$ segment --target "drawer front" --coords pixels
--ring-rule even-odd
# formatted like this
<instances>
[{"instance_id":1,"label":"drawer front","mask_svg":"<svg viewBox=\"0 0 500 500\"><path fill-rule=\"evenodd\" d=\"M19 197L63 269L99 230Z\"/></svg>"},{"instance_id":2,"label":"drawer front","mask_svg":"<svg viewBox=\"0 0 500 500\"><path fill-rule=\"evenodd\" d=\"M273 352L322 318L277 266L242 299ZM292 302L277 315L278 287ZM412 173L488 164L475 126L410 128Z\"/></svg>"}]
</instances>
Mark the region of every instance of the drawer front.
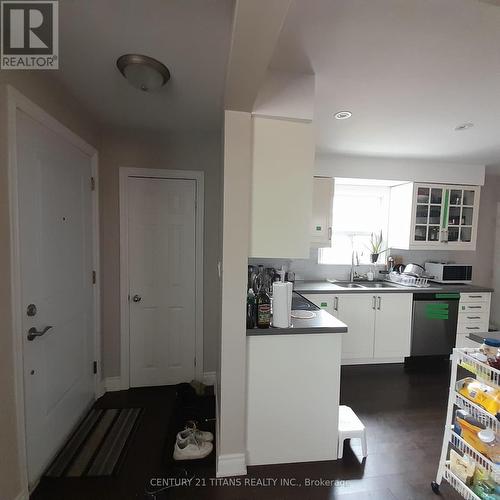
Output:
<instances>
[{"instance_id":1,"label":"drawer front","mask_svg":"<svg viewBox=\"0 0 500 500\"><path fill-rule=\"evenodd\" d=\"M463 312L458 315L458 324L468 324L485 323L489 323L489 312Z\"/></svg>"},{"instance_id":2,"label":"drawer front","mask_svg":"<svg viewBox=\"0 0 500 500\"><path fill-rule=\"evenodd\" d=\"M459 323L457 327L457 333L459 334L470 333L484 333L487 337L488 330L488 326L489 328L488 322L482 322L484 323L466 324L461 324Z\"/></svg>"},{"instance_id":3,"label":"drawer front","mask_svg":"<svg viewBox=\"0 0 500 500\"><path fill-rule=\"evenodd\" d=\"M468 338L468 334L457 334L456 339L456 347L459 348L477 348L481 345L480 344Z\"/></svg>"},{"instance_id":4,"label":"drawer front","mask_svg":"<svg viewBox=\"0 0 500 500\"><path fill-rule=\"evenodd\" d=\"M470 312L460 313L458 316L457 333L477 333L481 332L483 333L488 332L489 324L489 312Z\"/></svg>"},{"instance_id":5,"label":"drawer front","mask_svg":"<svg viewBox=\"0 0 500 500\"><path fill-rule=\"evenodd\" d=\"M463 293L463 291L460 295L460 302L468 302L466 303L473 302L489 302L491 294L489 292L475 293L472 292L468 293Z\"/></svg>"},{"instance_id":6,"label":"drawer front","mask_svg":"<svg viewBox=\"0 0 500 500\"><path fill-rule=\"evenodd\" d=\"M460 302L459 307L459 313L489 313L490 307L489 302L478 302L466 303ZM474 315L476 314L471 314Z\"/></svg>"}]
</instances>

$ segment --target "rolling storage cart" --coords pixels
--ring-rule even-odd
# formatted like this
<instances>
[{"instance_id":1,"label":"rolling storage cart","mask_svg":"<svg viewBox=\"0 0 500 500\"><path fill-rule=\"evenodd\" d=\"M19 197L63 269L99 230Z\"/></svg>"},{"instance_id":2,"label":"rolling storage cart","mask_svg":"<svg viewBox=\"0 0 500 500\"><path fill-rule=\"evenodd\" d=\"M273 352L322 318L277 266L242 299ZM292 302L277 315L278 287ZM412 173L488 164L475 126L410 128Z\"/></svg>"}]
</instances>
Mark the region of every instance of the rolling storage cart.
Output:
<instances>
[{"instance_id":1,"label":"rolling storage cart","mask_svg":"<svg viewBox=\"0 0 500 500\"><path fill-rule=\"evenodd\" d=\"M492 463L489 459L474 448L453 430L453 422L455 409L461 409L466 411L474 418L497 434L500 434L500 423L495 416L489 413L481 407L460 394L456 389L458 367L462 367L470 372L470 376L494 388L500 388L500 371L476 359L470 355L480 350L472 348L455 348L452 357L452 367L448 406L442 450L436 480L430 484L434 493L439 494L439 487L443 478L466 499L475 500L482 500L468 486L450 470L449 450L454 449L462 454L468 455L475 463L476 467L488 472L499 471L499 466Z\"/></svg>"}]
</instances>

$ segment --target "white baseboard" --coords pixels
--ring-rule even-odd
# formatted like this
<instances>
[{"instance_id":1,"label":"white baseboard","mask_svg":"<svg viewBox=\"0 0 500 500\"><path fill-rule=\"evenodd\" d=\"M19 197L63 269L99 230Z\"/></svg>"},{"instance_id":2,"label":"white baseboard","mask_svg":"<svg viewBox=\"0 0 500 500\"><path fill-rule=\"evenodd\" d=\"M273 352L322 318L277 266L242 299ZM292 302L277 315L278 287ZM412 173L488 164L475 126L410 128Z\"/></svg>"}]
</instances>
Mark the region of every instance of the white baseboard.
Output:
<instances>
[{"instance_id":1,"label":"white baseboard","mask_svg":"<svg viewBox=\"0 0 500 500\"><path fill-rule=\"evenodd\" d=\"M237 476L246 475L247 473L245 454L228 454L219 456L217 462L217 467L216 476L219 477Z\"/></svg>"},{"instance_id":2,"label":"white baseboard","mask_svg":"<svg viewBox=\"0 0 500 500\"><path fill-rule=\"evenodd\" d=\"M120 375L115 377L108 377L103 380L103 384L104 386L105 392L111 392L118 391L122 390L121 379Z\"/></svg>"},{"instance_id":3,"label":"white baseboard","mask_svg":"<svg viewBox=\"0 0 500 500\"><path fill-rule=\"evenodd\" d=\"M204 372L203 374L203 378L202 382L206 385L215 385L216 379L216 373L215 371L213 372Z\"/></svg>"}]
</instances>

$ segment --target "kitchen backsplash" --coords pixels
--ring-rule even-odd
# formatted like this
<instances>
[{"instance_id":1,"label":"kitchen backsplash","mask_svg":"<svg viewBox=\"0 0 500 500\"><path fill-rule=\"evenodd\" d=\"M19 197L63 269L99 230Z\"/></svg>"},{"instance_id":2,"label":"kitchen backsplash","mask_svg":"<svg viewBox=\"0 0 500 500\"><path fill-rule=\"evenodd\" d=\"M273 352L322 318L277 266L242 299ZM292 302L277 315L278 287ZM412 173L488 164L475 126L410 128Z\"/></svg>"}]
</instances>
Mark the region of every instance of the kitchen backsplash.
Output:
<instances>
[{"instance_id":1,"label":"kitchen backsplash","mask_svg":"<svg viewBox=\"0 0 500 500\"><path fill-rule=\"evenodd\" d=\"M318 264L318 249L314 248L311 250L309 259L298 259L294 260L284 259L267 259L249 258L249 265L256 265L261 264L267 267L272 267L278 269L283 265L289 270L295 272L296 276L296 280L321 280L330 279L347 280L351 269L351 265L334 265ZM419 250L415 251L399 250L394 250L388 253L394 256L401 256L405 264L413 262L422 265L427 261L438 261L468 264L474 264L475 260L475 253L467 251L429 251ZM368 271L372 266L368 265L361 265L356 267L357 272L364 273ZM385 269L385 265L378 264L376 268L381 270Z\"/></svg>"}]
</instances>

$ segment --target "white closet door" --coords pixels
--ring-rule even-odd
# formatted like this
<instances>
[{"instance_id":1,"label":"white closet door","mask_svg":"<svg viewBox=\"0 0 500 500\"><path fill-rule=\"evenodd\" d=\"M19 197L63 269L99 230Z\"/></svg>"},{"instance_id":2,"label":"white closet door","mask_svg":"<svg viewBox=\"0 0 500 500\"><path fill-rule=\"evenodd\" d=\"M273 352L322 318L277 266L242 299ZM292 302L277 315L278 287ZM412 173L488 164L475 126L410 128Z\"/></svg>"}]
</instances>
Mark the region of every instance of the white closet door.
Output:
<instances>
[{"instance_id":1,"label":"white closet door","mask_svg":"<svg viewBox=\"0 0 500 500\"><path fill-rule=\"evenodd\" d=\"M128 182L129 213L128 217L130 336L130 382L133 387L176 384L191 381L195 374L195 276L196 180L153 178L139 178L129 177Z\"/></svg>"}]
</instances>

